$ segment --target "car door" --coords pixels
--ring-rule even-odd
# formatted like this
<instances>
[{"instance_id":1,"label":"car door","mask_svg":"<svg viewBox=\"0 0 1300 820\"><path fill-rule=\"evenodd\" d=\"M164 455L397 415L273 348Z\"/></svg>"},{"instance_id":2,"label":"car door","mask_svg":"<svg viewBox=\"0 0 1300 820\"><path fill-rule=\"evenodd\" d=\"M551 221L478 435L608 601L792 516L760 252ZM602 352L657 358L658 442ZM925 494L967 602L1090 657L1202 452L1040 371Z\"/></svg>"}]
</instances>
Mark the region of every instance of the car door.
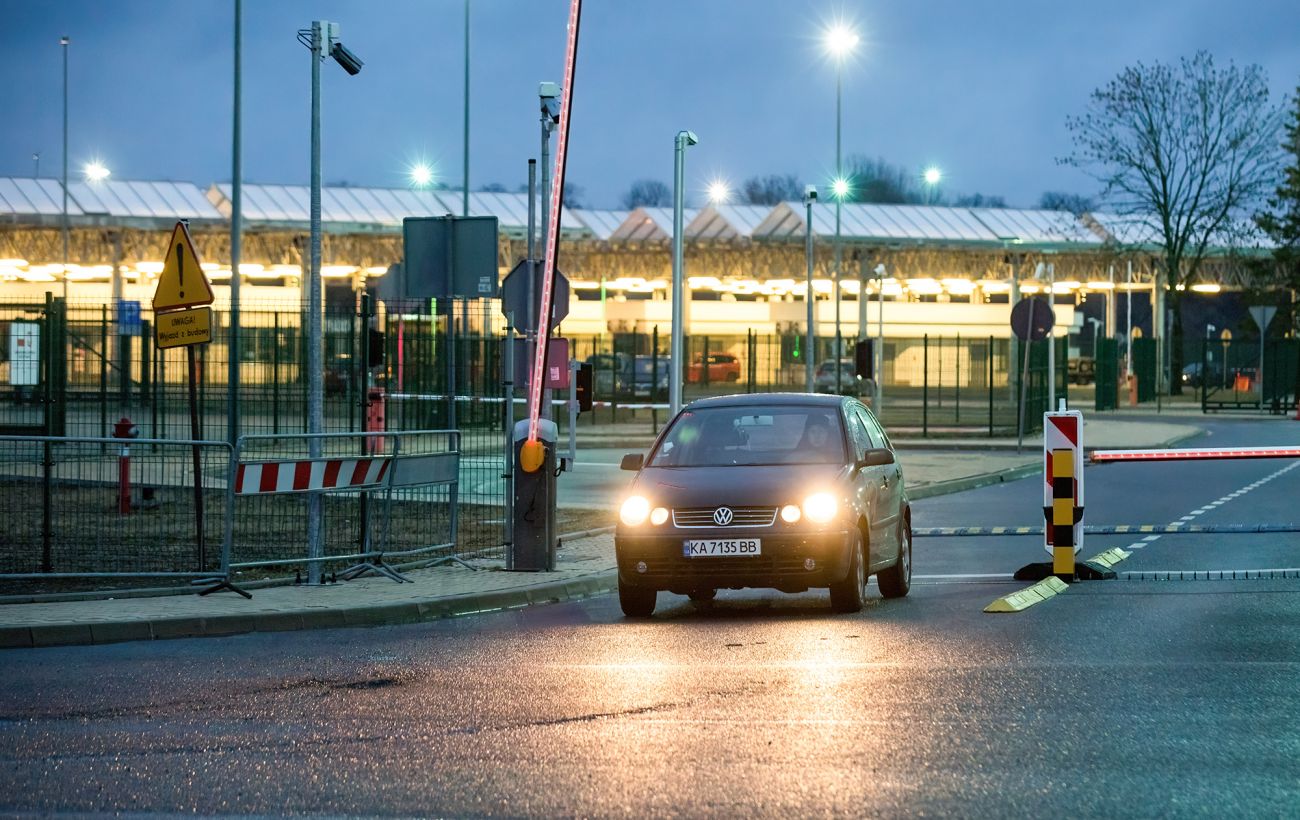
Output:
<instances>
[{"instance_id":1,"label":"car door","mask_svg":"<svg viewBox=\"0 0 1300 820\"><path fill-rule=\"evenodd\" d=\"M904 479L901 466L895 453L895 462L877 468L880 472L881 495L880 504L881 526L887 529L886 536L891 555L896 554L897 544L898 524L903 512L902 508L904 496ZM860 403L854 401L853 410L865 427L874 448L893 449L887 436L870 410Z\"/></svg>"},{"instance_id":2,"label":"car door","mask_svg":"<svg viewBox=\"0 0 1300 820\"><path fill-rule=\"evenodd\" d=\"M879 466L867 466L856 470L853 477L853 490L858 507L865 513L869 526L870 548L869 562L873 567L882 560L881 551L891 555L894 548L887 543L889 536L881 520L887 515L881 504L883 475ZM852 458L860 463L872 445L869 433L859 414L847 406L845 415L853 449Z\"/></svg>"}]
</instances>

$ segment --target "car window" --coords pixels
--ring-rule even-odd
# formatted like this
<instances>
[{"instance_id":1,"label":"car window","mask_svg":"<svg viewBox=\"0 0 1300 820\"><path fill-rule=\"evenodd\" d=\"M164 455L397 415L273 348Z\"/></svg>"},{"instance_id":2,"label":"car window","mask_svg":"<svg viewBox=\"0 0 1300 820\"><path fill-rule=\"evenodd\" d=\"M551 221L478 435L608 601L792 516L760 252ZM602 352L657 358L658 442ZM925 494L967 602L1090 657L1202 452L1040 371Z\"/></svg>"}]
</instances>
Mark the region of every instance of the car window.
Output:
<instances>
[{"instance_id":1,"label":"car window","mask_svg":"<svg viewBox=\"0 0 1300 820\"><path fill-rule=\"evenodd\" d=\"M861 461L865 456L867 450L872 448L873 446L861 416L855 411L848 413L850 434L854 442L856 460Z\"/></svg>"},{"instance_id":2,"label":"car window","mask_svg":"<svg viewBox=\"0 0 1300 820\"><path fill-rule=\"evenodd\" d=\"M873 448L889 448L893 447L883 429L870 411L865 406L859 406L854 409L862 420L870 436Z\"/></svg>"},{"instance_id":3,"label":"car window","mask_svg":"<svg viewBox=\"0 0 1300 820\"><path fill-rule=\"evenodd\" d=\"M845 463L845 436L840 414L831 408L794 406L760 407L715 407L684 411L675 421L650 459L650 467L681 467L837 463Z\"/></svg>"}]
</instances>

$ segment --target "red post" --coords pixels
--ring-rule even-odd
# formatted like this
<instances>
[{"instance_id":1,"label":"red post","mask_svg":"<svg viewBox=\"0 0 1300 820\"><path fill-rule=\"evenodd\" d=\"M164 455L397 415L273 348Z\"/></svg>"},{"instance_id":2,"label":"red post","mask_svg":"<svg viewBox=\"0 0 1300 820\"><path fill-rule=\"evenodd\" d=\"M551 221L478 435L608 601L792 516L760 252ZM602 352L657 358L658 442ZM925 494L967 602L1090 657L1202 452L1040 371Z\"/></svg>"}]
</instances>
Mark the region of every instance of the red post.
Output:
<instances>
[{"instance_id":1,"label":"red post","mask_svg":"<svg viewBox=\"0 0 1300 820\"><path fill-rule=\"evenodd\" d=\"M136 438L138 434L138 428L126 417L122 417L114 426L112 434L114 438L119 438L124 440L119 456L119 482L118 505L119 513L125 515L131 513L130 484L130 459L129 440Z\"/></svg>"}]
</instances>

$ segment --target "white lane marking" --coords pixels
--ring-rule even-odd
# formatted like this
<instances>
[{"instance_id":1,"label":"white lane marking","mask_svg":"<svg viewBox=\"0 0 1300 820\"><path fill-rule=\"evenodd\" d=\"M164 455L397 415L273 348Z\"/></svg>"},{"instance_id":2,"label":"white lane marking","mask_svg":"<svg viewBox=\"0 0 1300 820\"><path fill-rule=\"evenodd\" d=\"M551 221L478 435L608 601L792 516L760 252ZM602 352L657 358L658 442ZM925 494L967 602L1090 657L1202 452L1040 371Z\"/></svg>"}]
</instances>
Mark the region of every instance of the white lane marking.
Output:
<instances>
[{"instance_id":1,"label":"white lane marking","mask_svg":"<svg viewBox=\"0 0 1300 820\"><path fill-rule=\"evenodd\" d=\"M1149 535L1142 539L1144 541L1149 542L1157 540L1162 536L1159 535Z\"/></svg>"},{"instance_id":2,"label":"white lane marking","mask_svg":"<svg viewBox=\"0 0 1300 820\"><path fill-rule=\"evenodd\" d=\"M912 576L914 580L955 579L1012 579L1013 575L1009 573L1003 573L999 574L917 574Z\"/></svg>"}]
</instances>

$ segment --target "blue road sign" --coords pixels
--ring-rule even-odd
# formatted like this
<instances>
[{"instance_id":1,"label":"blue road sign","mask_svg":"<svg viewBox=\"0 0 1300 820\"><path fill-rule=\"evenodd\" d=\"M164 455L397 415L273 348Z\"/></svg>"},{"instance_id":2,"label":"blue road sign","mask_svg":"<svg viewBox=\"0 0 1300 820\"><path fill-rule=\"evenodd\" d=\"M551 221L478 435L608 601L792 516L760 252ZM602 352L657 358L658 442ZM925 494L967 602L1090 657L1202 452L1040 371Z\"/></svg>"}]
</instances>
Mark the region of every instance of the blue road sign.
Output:
<instances>
[{"instance_id":1,"label":"blue road sign","mask_svg":"<svg viewBox=\"0 0 1300 820\"><path fill-rule=\"evenodd\" d=\"M120 334L127 335L137 335L142 331L141 314L141 303L138 301L120 300L117 305L116 319Z\"/></svg>"}]
</instances>

